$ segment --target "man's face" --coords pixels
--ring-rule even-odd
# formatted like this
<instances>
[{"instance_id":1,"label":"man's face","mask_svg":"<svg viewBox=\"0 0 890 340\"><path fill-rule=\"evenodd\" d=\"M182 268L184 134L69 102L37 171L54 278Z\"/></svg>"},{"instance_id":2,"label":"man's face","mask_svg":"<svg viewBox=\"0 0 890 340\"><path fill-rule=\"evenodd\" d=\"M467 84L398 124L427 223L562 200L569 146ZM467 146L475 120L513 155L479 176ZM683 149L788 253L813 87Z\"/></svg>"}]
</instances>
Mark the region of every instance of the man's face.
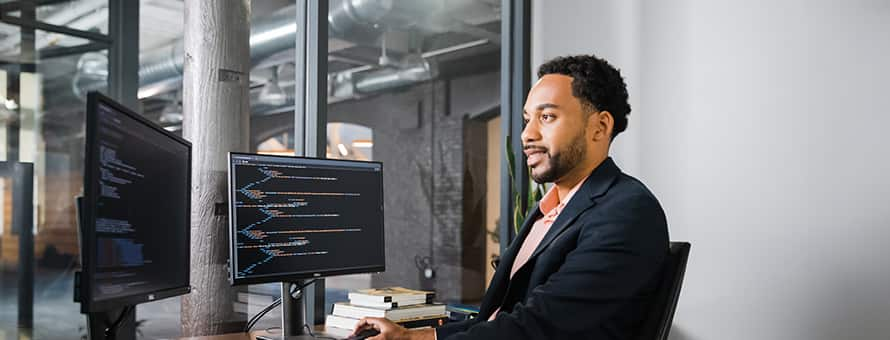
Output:
<instances>
[{"instance_id":1,"label":"man's face","mask_svg":"<svg viewBox=\"0 0 890 340\"><path fill-rule=\"evenodd\" d=\"M556 74L542 76L529 93L524 108L523 117L526 124L521 136L525 153L527 157L527 164L531 169L531 176L537 183L555 182L567 174L582 162L588 149L587 127L588 123L581 102L573 96L571 87L572 77Z\"/></svg>"}]
</instances>

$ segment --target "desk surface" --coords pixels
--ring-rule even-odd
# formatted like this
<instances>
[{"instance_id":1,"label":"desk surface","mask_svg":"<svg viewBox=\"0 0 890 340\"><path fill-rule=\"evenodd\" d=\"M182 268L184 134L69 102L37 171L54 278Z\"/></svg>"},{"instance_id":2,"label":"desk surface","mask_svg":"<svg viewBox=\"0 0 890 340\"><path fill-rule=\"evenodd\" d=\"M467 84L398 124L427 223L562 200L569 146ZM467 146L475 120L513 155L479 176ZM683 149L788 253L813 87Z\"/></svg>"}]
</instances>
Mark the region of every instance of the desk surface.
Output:
<instances>
[{"instance_id":1,"label":"desk surface","mask_svg":"<svg viewBox=\"0 0 890 340\"><path fill-rule=\"evenodd\" d=\"M209 336L191 337L184 338L180 338L180 340L257 340L256 335L252 333L249 335L245 333L234 333L228 334ZM272 335L267 339L282 340L315 340L320 338L307 335L303 336L294 336L283 338L279 335ZM261 337L260 339L266 339ZM321 339L327 339L326 337Z\"/></svg>"},{"instance_id":2,"label":"desk surface","mask_svg":"<svg viewBox=\"0 0 890 340\"><path fill-rule=\"evenodd\" d=\"M301 340L334 339L340 339L343 337L325 333L324 325L319 325L314 328L316 338L308 335L298 336L294 336L283 338L280 333L272 333L265 331L255 331L248 334L243 332L209 336L187 337L179 338L179 340L257 340L257 336L260 336L259 340L268 337L269 339L282 340Z\"/></svg>"}]
</instances>

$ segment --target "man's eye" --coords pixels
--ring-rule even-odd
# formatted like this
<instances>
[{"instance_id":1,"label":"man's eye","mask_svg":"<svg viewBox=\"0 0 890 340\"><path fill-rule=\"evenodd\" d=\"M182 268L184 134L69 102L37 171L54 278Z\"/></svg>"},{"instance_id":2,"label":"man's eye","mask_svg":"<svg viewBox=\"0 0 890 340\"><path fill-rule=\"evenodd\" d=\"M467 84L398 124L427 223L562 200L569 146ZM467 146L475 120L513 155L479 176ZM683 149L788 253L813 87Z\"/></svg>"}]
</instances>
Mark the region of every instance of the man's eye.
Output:
<instances>
[{"instance_id":1,"label":"man's eye","mask_svg":"<svg viewBox=\"0 0 890 340\"><path fill-rule=\"evenodd\" d=\"M555 118L553 115L549 114L545 114L541 115L541 120L544 121L549 121Z\"/></svg>"},{"instance_id":2,"label":"man's eye","mask_svg":"<svg viewBox=\"0 0 890 340\"><path fill-rule=\"evenodd\" d=\"M523 118L523 124L527 125L529 121L529 119L525 118Z\"/></svg>"}]
</instances>

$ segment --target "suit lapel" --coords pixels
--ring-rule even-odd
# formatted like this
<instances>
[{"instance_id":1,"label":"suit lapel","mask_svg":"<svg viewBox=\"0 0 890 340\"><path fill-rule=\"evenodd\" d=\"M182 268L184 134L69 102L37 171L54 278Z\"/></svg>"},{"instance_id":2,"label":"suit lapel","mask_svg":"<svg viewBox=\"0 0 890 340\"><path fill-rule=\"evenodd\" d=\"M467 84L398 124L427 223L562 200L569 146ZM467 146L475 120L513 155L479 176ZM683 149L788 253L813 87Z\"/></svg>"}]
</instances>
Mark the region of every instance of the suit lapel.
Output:
<instances>
[{"instance_id":1,"label":"suit lapel","mask_svg":"<svg viewBox=\"0 0 890 340\"><path fill-rule=\"evenodd\" d=\"M524 267L533 262L532 259L539 254L576 220L581 213L596 204L595 199L605 193L620 173L620 171L611 159L607 158L591 174L579 190L563 210L535 250ZM503 300L508 294L507 290L510 280L510 275L516 255L527 237L534 222L543 216L537 202L525 220L520 232L503 254L483 301L480 312L480 317L488 318L495 309L502 306Z\"/></svg>"},{"instance_id":2,"label":"suit lapel","mask_svg":"<svg viewBox=\"0 0 890 340\"><path fill-rule=\"evenodd\" d=\"M578 190L551 226L551 227L530 257L528 263L545 249L563 232L575 221L582 212L594 206L596 203L595 199L605 194L616 178L620 171L611 158L607 158L594 170Z\"/></svg>"}]
</instances>

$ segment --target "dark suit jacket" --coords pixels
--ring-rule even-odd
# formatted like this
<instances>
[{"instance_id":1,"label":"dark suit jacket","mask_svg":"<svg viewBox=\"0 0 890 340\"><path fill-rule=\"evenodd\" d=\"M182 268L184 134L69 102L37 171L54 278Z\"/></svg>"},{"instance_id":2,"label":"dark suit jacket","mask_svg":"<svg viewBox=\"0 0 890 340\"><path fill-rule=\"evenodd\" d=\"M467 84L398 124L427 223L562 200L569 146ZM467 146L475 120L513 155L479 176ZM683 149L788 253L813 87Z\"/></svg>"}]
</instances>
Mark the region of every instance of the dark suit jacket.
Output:
<instances>
[{"instance_id":1,"label":"dark suit jacket","mask_svg":"<svg viewBox=\"0 0 890 340\"><path fill-rule=\"evenodd\" d=\"M664 212L651 192L639 180L624 174L609 157L595 169L564 208L526 264L510 280L509 275L516 255L534 221L543 216L537 205L532 209L516 239L504 252L481 305L479 318L445 325L437 329L437 339L442 340L491 339L633 339L650 306L662 265L668 252L669 240ZM501 311L495 320L488 322L489 317L500 306Z\"/></svg>"}]
</instances>

